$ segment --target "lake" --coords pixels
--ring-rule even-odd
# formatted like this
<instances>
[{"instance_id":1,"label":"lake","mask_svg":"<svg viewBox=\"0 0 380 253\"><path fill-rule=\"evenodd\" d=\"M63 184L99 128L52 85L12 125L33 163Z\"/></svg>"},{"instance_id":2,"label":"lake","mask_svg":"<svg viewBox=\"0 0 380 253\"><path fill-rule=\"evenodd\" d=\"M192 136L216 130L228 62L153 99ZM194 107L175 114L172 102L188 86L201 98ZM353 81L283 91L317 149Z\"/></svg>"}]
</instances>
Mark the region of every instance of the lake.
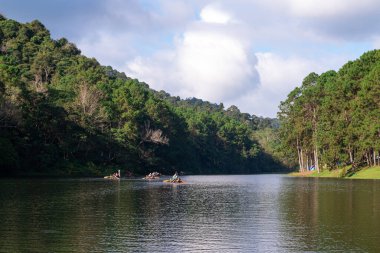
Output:
<instances>
[{"instance_id":1,"label":"lake","mask_svg":"<svg viewBox=\"0 0 380 253\"><path fill-rule=\"evenodd\" d=\"M176 185L136 180L107 181L102 179L36 179L0 180L0 252L380 252L380 181L370 180L347 180L312 178L294 178L281 175L242 175L237 176L188 176L183 178L188 184Z\"/></svg>"}]
</instances>

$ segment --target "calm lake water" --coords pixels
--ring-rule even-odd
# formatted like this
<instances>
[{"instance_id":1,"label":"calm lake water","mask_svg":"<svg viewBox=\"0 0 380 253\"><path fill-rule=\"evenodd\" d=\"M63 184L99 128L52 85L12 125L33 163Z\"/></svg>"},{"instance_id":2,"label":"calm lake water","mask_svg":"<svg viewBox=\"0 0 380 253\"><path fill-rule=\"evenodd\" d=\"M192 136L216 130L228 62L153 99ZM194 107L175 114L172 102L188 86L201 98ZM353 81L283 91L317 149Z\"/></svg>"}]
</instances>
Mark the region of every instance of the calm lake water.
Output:
<instances>
[{"instance_id":1,"label":"calm lake water","mask_svg":"<svg viewBox=\"0 0 380 253\"><path fill-rule=\"evenodd\" d=\"M183 178L189 183L182 185L175 185L137 180L106 181L101 179L67 180L0 180L0 252L380 252L380 181L362 180L345 180L302 178L292 178L281 175L251 175L249 176L189 176Z\"/></svg>"}]
</instances>

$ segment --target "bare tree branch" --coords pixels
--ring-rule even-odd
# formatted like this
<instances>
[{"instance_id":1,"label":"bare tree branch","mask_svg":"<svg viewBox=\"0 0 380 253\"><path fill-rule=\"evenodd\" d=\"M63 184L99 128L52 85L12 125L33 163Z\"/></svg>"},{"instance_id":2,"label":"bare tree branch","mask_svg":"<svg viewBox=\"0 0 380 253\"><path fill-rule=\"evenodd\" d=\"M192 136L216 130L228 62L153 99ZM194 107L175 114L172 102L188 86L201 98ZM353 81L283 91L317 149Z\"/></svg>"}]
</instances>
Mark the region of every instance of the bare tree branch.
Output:
<instances>
[{"instance_id":1,"label":"bare tree branch","mask_svg":"<svg viewBox=\"0 0 380 253\"><path fill-rule=\"evenodd\" d=\"M91 116L96 113L97 110L99 109L100 105L99 103L102 96L101 92L97 90L93 89L91 89L87 83L83 82L79 87L78 102L79 105L82 109L83 114Z\"/></svg>"},{"instance_id":2,"label":"bare tree branch","mask_svg":"<svg viewBox=\"0 0 380 253\"><path fill-rule=\"evenodd\" d=\"M169 138L163 135L163 133L161 129L158 129L154 130L150 128L150 122L148 121L149 122L145 122L145 128L144 130L145 132L142 138L142 142L151 142L157 144L169 145Z\"/></svg>"}]
</instances>

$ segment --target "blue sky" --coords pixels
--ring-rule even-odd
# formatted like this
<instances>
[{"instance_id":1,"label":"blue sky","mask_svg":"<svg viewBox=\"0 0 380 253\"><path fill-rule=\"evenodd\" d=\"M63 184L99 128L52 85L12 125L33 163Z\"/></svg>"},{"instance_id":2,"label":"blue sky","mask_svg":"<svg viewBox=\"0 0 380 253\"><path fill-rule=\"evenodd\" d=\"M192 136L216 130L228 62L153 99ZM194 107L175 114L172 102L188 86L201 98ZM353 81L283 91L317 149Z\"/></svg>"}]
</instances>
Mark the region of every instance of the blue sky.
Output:
<instances>
[{"instance_id":1,"label":"blue sky","mask_svg":"<svg viewBox=\"0 0 380 253\"><path fill-rule=\"evenodd\" d=\"M222 103L227 107L233 104L239 107L242 111L262 116L275 117L279 104L293 88L301 84L303 77L313 71L320 74L330 69L338 70L345 62L358 58L362 53L380 47L380 2L376 0L238 0L231 1L183 0L37 0L30 1L15 0L2 0L0 12L7 17L23 22L29 22L35 19L42 21L55 39L65 37L76 44L85 56L94 57L103 65L110 65L130 76L146 82L154 89L163 90L183 98L195 96L216 103Z\"/></svg>"}]
</instances>

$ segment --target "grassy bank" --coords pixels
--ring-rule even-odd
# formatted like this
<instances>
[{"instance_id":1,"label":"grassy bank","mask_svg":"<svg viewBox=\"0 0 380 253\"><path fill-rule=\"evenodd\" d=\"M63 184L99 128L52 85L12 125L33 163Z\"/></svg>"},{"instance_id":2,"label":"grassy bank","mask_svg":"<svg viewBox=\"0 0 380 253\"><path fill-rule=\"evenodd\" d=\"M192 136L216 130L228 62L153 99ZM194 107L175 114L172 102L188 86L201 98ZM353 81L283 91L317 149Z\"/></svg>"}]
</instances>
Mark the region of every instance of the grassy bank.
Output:
<instances>
[{"instance_id":1,"label":"grassy bank","mask_svg":"<svg viewBox=\"0 0 380 253\"><path fill-rule=\"evenodd\" d=\"M380 179L380 166L375 166L377 167L364 168L352 174L346 173L349 168L350 167L346 167L339 169L328 171L330 170L323 171L319 173L315 171L303 172L294 172L289 174L290 176L303 177L311 177L332 178L336 178L357 179Z\"/></svg>"}]
</instances>

